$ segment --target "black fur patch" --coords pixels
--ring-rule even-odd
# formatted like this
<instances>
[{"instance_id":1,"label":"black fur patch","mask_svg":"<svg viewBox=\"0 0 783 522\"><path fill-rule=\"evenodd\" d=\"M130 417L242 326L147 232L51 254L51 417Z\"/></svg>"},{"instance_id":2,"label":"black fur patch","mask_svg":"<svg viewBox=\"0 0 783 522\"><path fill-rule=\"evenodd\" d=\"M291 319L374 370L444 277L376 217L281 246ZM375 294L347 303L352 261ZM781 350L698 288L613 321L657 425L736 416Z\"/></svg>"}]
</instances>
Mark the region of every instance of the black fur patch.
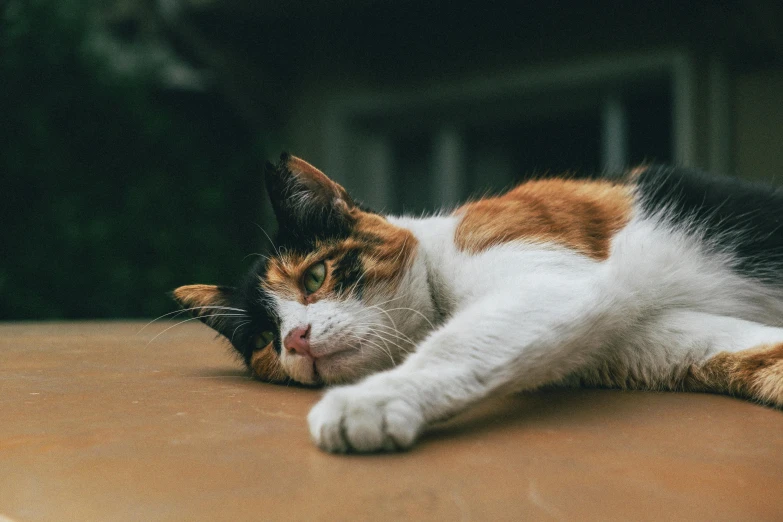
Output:
<instances>
[{"instance_id":1,"label":"black fur patch","mask_svg":"<svg viewBox=\"0 0 783 522\"><path fill-rule=\"evenodd\" d=\"M690 225L695 224L707 240L721 250L733 253L737 260L736 270L744 275L759 278L775 284L783 284L783 193L779 188L729 177L712 175L693 169L673 168L651 166L638 177L637 184L643 209L650 214L666 209L667 214L674 223Z\"/></svg>"},{"instance_id":2,"label":"black fur patch","mask_svg":"<svg viewBox=\"0 0 783 522\"><path fill-rule=\"evenodd\" d=\"M264 277L266 270L266 260L260 258L230 295L231 306L246 310L249 318L233 318L230 324L221 332L231 343L249 369L252 356L256 349L256 339L262 332L269 331L275 334L274 344L275 349L279 354L281 346L279 336L279 320L273 310L271 303L271 298L261 287L259 283L259 277ZM247 324L241 324L246 321L251 321Z\"/></svg>"},{"instance_id":3,"label":"black fur patch","mask_svg":"<svg viewBox=\"0 0 783 522\"><path fill-rule=\"evenodd\" d=\"M352 289L360 299L363 291L362 276L364 271L360 257L360 252L357 248L349 251L338 260L333 269L332 277L336 280L335 289L337 293L343 293Z\"/></svg>"},{"instance_id":4,"label":"black fur patch","mask_svg":"<svg viewBox=\"0 0 783 522\"><path fill-rule=\"evenodd\" d=\"M300 252L312 251L316 240L345 239L350 234L352 223L348 215L335 205L329 197L300 184L287 166L289 154L283 153L277 166L267 162L265 166L265 181L267 190L278 224L278 231L276 242L279 247Z\"/></svg>"}]
</instances>

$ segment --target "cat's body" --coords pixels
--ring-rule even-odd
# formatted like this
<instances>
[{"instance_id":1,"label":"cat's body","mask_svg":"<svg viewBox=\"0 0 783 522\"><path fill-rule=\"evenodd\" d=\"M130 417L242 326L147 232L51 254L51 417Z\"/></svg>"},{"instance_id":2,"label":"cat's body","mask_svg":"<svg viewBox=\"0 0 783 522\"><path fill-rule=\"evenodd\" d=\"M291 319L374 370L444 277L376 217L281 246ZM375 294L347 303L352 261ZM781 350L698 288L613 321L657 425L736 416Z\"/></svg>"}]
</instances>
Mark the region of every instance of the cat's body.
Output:
<instances>
[{"instance_id":1,"label":"cat's body","mask_svg":"<svg viewBox=\"0 0 783 522\"><path fill-rule=\"evenodd\" d=\"M354 204L343 188L300 159L284 156L279 166L269 170L267 184L281 226L271 258L259 264L238 291L198 285L178 289L174 295L187 307L221 306L241 310L238 318L208 318L209 307L196 312L230 340L258 376L271 380L291 379L308 384L360 382L329 390L308 416L312 438L328 451L371 451L409 447L428 424L453 415L488 396L550 385L578 385L728 393L780 407L783 401L783 231L779 227L783 196L770 189L679 170L656 168L637 169L617 181L550 179L527 182L504 195L472 202L451 213L427 218L381 217Z\"/></svg>"}]
</instances>

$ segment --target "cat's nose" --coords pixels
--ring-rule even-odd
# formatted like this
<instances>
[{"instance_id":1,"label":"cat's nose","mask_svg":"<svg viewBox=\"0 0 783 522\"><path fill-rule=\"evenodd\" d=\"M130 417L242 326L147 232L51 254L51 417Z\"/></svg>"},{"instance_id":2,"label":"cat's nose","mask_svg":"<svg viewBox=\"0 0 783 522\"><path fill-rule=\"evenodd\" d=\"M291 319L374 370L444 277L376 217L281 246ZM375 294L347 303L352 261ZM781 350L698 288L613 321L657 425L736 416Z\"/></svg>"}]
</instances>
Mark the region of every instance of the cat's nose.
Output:
<instances>
[{"instance_id":1,"label":"cat's nose","mask_svg":"<svg viewBox=\"0 0 783 522\"><path fill-rule=\"evenodd\" d=\"M295 327L287 334L283 342L284 346L288 351L311 357L309 340L311 328L311 325Z\"/></svg>"}]
</instances>

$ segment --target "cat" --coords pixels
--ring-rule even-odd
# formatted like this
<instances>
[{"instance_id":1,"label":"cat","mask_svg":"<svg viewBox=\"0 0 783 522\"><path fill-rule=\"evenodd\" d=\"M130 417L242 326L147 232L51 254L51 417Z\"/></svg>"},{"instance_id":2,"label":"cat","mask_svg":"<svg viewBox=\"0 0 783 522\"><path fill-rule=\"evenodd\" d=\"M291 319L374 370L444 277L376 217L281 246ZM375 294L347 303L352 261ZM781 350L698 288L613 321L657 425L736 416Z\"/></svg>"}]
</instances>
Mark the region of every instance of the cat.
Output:
<instances>
[{"instance_id":1,"label":"cat","mask_svg":"<svg viewBox=\"0 0 783 522\"><path fill-rule=\"evenodd\" d=\"M686 169L644 165L613 179L546 178L528 181L500 196L482 198L451 211L426 217L382 216L355 202L343 187L303 160L283 153L277 165L266 163L265 183L279 227L270 256L260 259L237 288L193 284L175 289L174 299L230 341L254 375L266 381L339 386L328 389L307 417L314 444L329 452L393 451L411 447L426 426L459 413L489 396L555 385L724 393L781 408L783 401L783 193L772 188Z\"/></svg>"}]
</instances>

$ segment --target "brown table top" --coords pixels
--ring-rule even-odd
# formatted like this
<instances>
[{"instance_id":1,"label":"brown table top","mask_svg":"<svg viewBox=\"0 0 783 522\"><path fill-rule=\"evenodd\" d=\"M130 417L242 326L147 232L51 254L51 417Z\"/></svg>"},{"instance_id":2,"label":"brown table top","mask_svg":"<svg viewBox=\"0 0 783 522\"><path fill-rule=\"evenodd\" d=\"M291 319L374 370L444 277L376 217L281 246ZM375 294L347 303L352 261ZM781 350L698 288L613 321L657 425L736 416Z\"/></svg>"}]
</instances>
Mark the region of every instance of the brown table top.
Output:
<instances>
[{"instance_id":1,"label":"brown table top","mask_svg":"<svg viewBox=\"0 0 783 522\"><path fill-rule=\"evenodd\" d=\"M317 390L264 384L248 379L227 348L203 325L191 323L173 328L150 343L150 339L172 323L159 322L138 333L145 322L7 323L0 327L0 521L69 520L388 520L411 519L479 520L783 520L783 412L721 396L591 390L549 391L494 400L429 432L413 450L399 454L364 456L333 456L317 450L308 439L305 416L322 392Z\"/></svg>"}]
</instances>

